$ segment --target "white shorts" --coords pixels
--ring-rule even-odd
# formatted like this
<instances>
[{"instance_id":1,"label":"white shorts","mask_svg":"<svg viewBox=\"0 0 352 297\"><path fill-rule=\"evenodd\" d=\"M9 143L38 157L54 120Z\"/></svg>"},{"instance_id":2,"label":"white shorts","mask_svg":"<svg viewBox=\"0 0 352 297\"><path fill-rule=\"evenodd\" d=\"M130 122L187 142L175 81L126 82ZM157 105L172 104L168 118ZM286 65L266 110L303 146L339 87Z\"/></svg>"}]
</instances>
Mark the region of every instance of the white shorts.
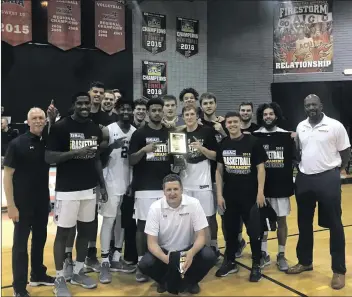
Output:
<instances>
[{"instance_id":1,"label":"white shorts","mask_svg":"<svg viewBox=\"0 0 352 297\"><path fill-rule=\"evenodd\" d=\"M136 191L135 194L134 213L133 217L134 219L146 221L150 207L152 203L162 198L163 196L163 192L161 191Z\"/></svg>"},{"instance_id":2,"label":"white shorts","mask_svg":"<svg viewBox=\"0 0 352 297\"><path fill-rule=\"evenodd\" d=\"M95 217L96 205L96 199L87 199L85 200L56 200L54 208L54 221L57 226L64 228L70 228L76 225L77 221L84 222L90 222L94 221Z\"/></svg>"},{"instance_id":3,"label":"white shorts","mask_svg":"<svg viewBox=\"0 0 352 297\"><path fill-rule=\"evenodd\" d=\"M268 200L272 207L275 211L278 217L285 217L289 215L291 210L290 199L291 198L265 198Z\"/></svg>"},{"instance_id":4,"label":"white shorts","mask_svg":"<svg viewBox=\"0 0 352 297\"><path fill-rule=\"evenodd\" d=\"M109 195L108 197L108 201L105 203L101 203L100 201L98 208L98 213L104 217L109 217L116 218L117 214L121 216L121 209L120 209L123 199L123 195Z\"/></svg>"},{"instance_id":5,"label":"white shorts","mask_svg":"<svg viewBox=\"0 0 352 297\"><path fill-rule=\"evenodd\" d=\"M184 194L195 198L198 199L207 217L213 216L216 212L215 204L214 199L214 195L212 190L206 191L193 191L184 189Z\"/></svg>"}]
</instances>

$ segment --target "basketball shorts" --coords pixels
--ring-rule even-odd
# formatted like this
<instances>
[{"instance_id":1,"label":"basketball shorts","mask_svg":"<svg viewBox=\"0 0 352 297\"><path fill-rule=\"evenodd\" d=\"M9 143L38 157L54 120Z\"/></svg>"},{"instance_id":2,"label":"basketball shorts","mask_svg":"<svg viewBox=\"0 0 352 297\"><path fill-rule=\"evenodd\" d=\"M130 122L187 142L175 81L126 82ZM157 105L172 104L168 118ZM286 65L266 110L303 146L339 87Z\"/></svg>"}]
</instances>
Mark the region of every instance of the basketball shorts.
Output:
<instances>
[{"instance_id":1,"label":"basketball shorts","mask_svg":"<svg viewBox=\"0 0 352 297\"><path fill-rule=\"evenodd\" d=\"M141 220L146 221L150 207L153 203L154 202L160 199L164 196L163 191L157 191L152 190L154 191L136 191L135 193L134 214L133 218L137 220Z\"/></svg>"},{"instance_id":2,"label":"basketball shorts","mask_svg":"<svg viewBox=\"0 0 352 297\"><path fill-rule=\"evenodd\" d=\"M289 215L291 210L290 199L291 198L265 198L268 200L272 207L275 211L278 217L285 217Z\"/></svg>"},{"instance_id":3,"label":"basketball shorts","mask_svg":"<svg viewBox=\"0 0 352 297\"><path fill-rule=\"evenodd\" d=\"M98 208L98 212L101 216L106 217L111 217L116 218L117 214L121 216L121 209L120 209L123 199L123 195L116 195L111 187L107 186L108 202L104 203L99 202Z\"/></svg>"},{"instance_id":4,"label":"basketball shorts","mask_svg":"<svg viewBox=\"0 0 352 297\"><path fill-rule=\"evenodd\" d=\"M213 216L216 212L216 211L213 192L212 190L200 191L193 191L184 189L184 194L195 198L198 199L207 217Z\"/></svg>"}]
</instances>

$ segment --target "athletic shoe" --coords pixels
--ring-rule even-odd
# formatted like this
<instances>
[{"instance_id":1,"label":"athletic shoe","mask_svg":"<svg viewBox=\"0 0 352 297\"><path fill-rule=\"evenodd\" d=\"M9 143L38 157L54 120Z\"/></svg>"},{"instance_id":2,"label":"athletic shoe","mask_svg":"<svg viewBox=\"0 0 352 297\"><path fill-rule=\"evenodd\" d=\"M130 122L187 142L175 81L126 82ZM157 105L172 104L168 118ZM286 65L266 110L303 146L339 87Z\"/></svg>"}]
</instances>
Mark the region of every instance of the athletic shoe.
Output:
<instances>
[{"instance_id":1,"label":"athletic shoe","mask_svg":"<svg viewBox=\"0 0 352 297\"><path fill-rule=\"evenodd\" d=\"M303 265L299 263L294 266L289 268L286 272L288 274L299 274L305 271L311 271L313 270L313 266L312 264L307 266Z\"/></svg>"},{"instance_id":2,"label":"athletic shoe","mask_svg":"<svg viewBox=\"0 0 352 297\"><path fill-rule=\"evenodd\" d=\"M19 292L14 291L13 296L16 297L30 297L30 295L28 291L27 290L23 290L25 291Z\"/></svg>"},{"instance_id":3,"label":"athletic shoe","mask_svg":"<svg viewBox=\"0 0 352 297\"><path fill-rule=\"evenodd\" d=\"M72 277L73 273L73 268L74 264L72 260L72 258L66 258L64 262L63 268L64 272L64 276L66 280L66 281L70 281Z\"/></svg>"},{"instance_id":4,"label":"athletic shoe","mask_svg":"<svg viewBox=\"0 0 352 297\"><path fill-rule=\"evenodd\" d=\"M198 294L200 292L200 288L198 284L199 283L192 285L190 285L188 286L187 291L191 294Z\"/></svg>"},{"instance_id":5,"label":"athletic shoe","mask_svg":"<svg viewBox=\"0 0 352 297\"><path fill-rule=\"evenodd\" d=\"M53 291L54 291L55 296L60 297L71 297L71 295L70 291L69 291L64 277L63 276L61 277L56 278L54 286L55 286Z\"/></svg>"},{"instance_id":6,"label":"athletic shoe","mask_svg":"<svg viewBox=\"0 0 352 297\"><path fill-rule=\"evenodd\" d=\"M165 284L159 284L158 282L157 287L157 292L161 294L167 291L166 286Z\"/></svg>"},{"instance_id":7,"label":"athletic shoe","mask_svg":"<svg viewBox=\"0 0 352 297\"><path fill-rule=\"evenodd\" d=\"M149 277L145 275L140 271L139 267L137 267L136 272L136 281L139 282L147 282L149 281Z\"/></svg>"},{"instance_id":8,"label":"athletic shoe","mask_svg":"<svg viewBox=\"0 0 352 297\"><path fill-rule=\"evenodd\" d=\"M243 254L243 251L246 246L247 245L245 240L243 239L242 239L239 244L239 246L238 250L235 255L236 258L241 258Z\"/></svg>"},{"instance_id":9,"label":"athletic shoe","mask_svg":"<svg viewBox=\"0 0 352 297\"><path fill-rule=\"evenodd\" d=\"M89 276L85 275L83 269L81 269L78 274L76 274L74 273L71 280L71 284L75 285L79 285L83 287L83 288L90 289L96 288L97 286L96 282L91 278Z\"/></svg>"},{"instance_id":10,"label":"athletic shoe","mask_svg":"<svg viewBox=\"0 0 352 297\"><path fill-rule=\"evenodd\" d=\"M136 270L137 269L136 266L132 266L127 264L121 257L119 261L113 261L111 262L110 271L115 272L132 273L134 273Z\"/></svg>"},{"instance_id":11,"label":"athletic shoe","mask_svg":"<svg viewBox=\"0 0 352 297\"><path fill-rule=\"evenodd\" d=\"M86 257L84 265L85 268L85 272L89 272L93 271L99 273L100 271L101 265L99 261L95 256L95 258L91 257Z\"/></svg>"},{"instance_id":12,"label":"athletic shoe","mask_svg":"<svg viewBox=\"0 0 352 297\"><path fill-rule=\"evenodd\" d=\"M110 272L110 263L108 262L102 262L100 271L99 280L102 284L106 284L111 283L112 279L112 276Z\"/></svg>"},{"instance_id":13,"label":"athletic shoe","mask_svg":"<svg viewBox=\"0 0 352 297\"><path fill-rule=\"evenodd\" d=\"M257 264L253 264L252 267L249 279L250 282L259 282L261 280L262 276L261 269L259 265Z\"/></svg>"},{"instance_id":14,"label":"athletic shoe","mask_svg":"<svg viewBox=\"0 0 352 297\"><path fill-rule=\"evenodd\" d=\"M260 268L262 268L262 269L266 266L270 265L271 263L270 256L268 253L267 255L265 251L262 251L262 256L260 262Z\"/></svg>"},{"instance_id":15,"label":"athletic shoe","mask_svg":"<svg viewBox=\"0 0 352 297\"><path fill-rule=\"evenodd\" d=\"M287 271L289 267L288 264L287 259L285 257L284 253L282 252L277 255L277 265L280 271Z\"/></svg>"},{"instance_id":16,"label":"athletic shoe","mask_svg":"<svg viewBox=\"0 0 352 297\"><path fill-rule=\"evenodd\" d=\"M34 276L30 278L30 286L34 287L41 286L54 286L55 280L55 278L45 274L41 277L38 277Z\"/></svg>"},{"instance_id":17,"label":"athletic shoe","mask_svg":"<svg viewBox=\"0 0 352 297\"><path fill-rule=\"evenodd\" d=\"M216 272L215 276L218 277L224 277L228 275L229 274L237 273L239 271L238 267L236 263L233 263L224 259L224 260L221 266Z\"/></svg>"}]
</instances>

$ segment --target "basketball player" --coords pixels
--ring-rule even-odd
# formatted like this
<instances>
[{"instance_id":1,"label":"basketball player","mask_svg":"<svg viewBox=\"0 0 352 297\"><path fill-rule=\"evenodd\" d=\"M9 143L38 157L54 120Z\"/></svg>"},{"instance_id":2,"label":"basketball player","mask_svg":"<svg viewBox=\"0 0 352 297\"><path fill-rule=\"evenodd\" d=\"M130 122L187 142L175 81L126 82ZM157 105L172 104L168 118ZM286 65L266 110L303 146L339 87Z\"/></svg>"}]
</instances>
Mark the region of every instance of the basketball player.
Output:
<instances>
[{"instance_id":1,"label":"basketball player","mask_svg":"<svg viewBox=\"0 0 352 297\"><path fill-rule=\"evenodd\" d=\"M180 92L179 99L180 102L182 107L185 107L191 105L197 108L198 117L200 118L203 116L202 111L199 107L197 107L197 102L199 98L199 93L193 88L185 88ZM182 112L179 116L180 120L180 124L178 125L182 126L186 124L183 121L183 117Z\"/></svg>"},{"instance_id":2,"label":"basketball player","mask_svg":"<svg viewBox=\"0 0 352 297\"><path fill-rule=\"evenodd\" d=\"M273 102L260 105L257 110L257 120L260 127L257 131L253 132L253 134L263 146L267 153L269 160L265 163L266 173L266 177L264 191L265 196L275 211L277 215L278 230L277 231L278 244L277 265L280 271L288 271L288 264L285 255L285 247L287 239L288 231L286 218L290 213L291 208L290 203L290 196L294 195L293 178L293 159L295 155L294 147L294 141L291 136L291 132L281 129L277 125L282 119L282 112L280 106ZM267 248L267 240L268 232L265 232L263 238L261 246L262 255L261 262L261 269L270 264L270 257Z\"/></svg>"},{"instance_id":3,"label":"basketball player","mask_svg":"<svg viewBox=\"0 0 352 297\"><path fill-rule=\"evenodd\" d=\"M162 185L164 177L170 173L172 164L168 154L167 142L168 140L168 129L164 127L161 123L163 116L163 112L164 102L160 99L150 99L147 104L147 111L150 120L148 124L134 132L131 139L129 149L130 159L130 163L133 167L133 190L135 193L135 218L137 221L137 231L136 238L138 258L139 263L146 251L146 235L144 232L145 224L150 206L153 202L163 197ZM138 267L136 273L136 281L141 282L148 281L148 277L142 274Z\"/></svg>"},{"instance_id":4,"label":"basketball player","mask_svg":"<svg viewBox=\"0 0 352 297\"><path fill-rule=\"evenodd\" d=\"M253 103L251 102L242 102L239 107L239 111L241 118L241 129L242 133L249 133L249 134L257 130L259 127L258 125L252 122L252 119L254 110Z\"/></svg>"},{"instance_id":5,"label":"basketball player","mask_svg":"<svg viewBox=\"0 0 352 297\"><path fill-rule=\"evenodd\" d=\"M224 138L220 145L217 155L217 160L218 164L216 173L217 193L218 207L224 211L224 219L226 231L226 246L225 257L221 267L216 273L216 277L221 277L226 276L230 273L234 273L238 272L238 267L235 261L239 243L238 238L238 232L241 222L241 216L247 228L250 220L250 214L252 207L263 207L265 203L264 193L265 171L264 164L268 158L265 151L254 136L241 133L241 126L240 114L236 112L230 112L225 115L226 127L229 132L229 137ZM255 237L249 232L253 263L249 280L252 282L258 282L262 277L260 265L261 253L261 237Z\"/></svg>"},{"instance_id":6,"label":"basketball player","mask_svg":"<svg viewBox=\"0 0 352 297\"><path fill-rule=\"evenodd\" d=\"M180 174L185 194L198 199L206 215L210 229L210 233L211 239L210 244L216 253L220 254L218 249L217 240L217 236L218 226L216 220L216 213L214 197L212 190L211 169L210 160L216 160L216 156L217 144L214 130L208 127L200 126L197 121L198 119L196 107L190 105L183 108L183 118L186 124L186 129L183 131L187 134L188 148L188 152L186 158L186 169L182 170Z\"/></svg>"},{"instance_id":7,"label":"basketball player","mask_svg":"<svg viewBox=\"0 0 352 297\"><path fill-rule=\"evenodd\" d=\"M116 102L115 97L115 96L112 90L107 90L104 92L104 96L102 100L101 106L101 110L106 113L108 117L107 121L109 124L113 123L117 121L117 115L113 112L115 103Z\"/></svg>"},{"instance_id":8,"label":"basketball player","mask_svg":"<svg viewBox=\"0 0 352 297\"><path fill-rule=\"evenodd\" d=\"M161 98L164 102L164 109L163 107L164 116L162 120L162 123L166 128L171 129L175 129L178 124L179 118L177 115L177 100L175 96L171 95L165 95Z\"/></svg>"},{"instance_id":9,"label":"basketball player","mask_svg":"<svg viewBox=\"0 0 352 297\"><path fill-rule=\"evenodd\" d=\"M94 123L101 126L106 126L110 123L109 120L108 116L102 109L101 105L103 98L104 100L105 87L103 83L101 82L96 81L91 83L89 93L91 100L91 107L90 116Z\"/></svg>"},{"instance_id":10,"label":"basketball player","mask_svg":"<svg viewBox=\"0 0 352 297\"><path fill-rule=\"evenodd\" d=\"M146 120L146 109L147 101L143 99L138 99L134 101L134 105L135 107L133 113L134 115L133 126L137 129L144 126L146 123L145 118Z\"/></svg>"},{"instance_id":11,"label":"basketball player","mask_svg":"<svg viewBox=\"0 0 352 297\"><path fill-rule=\"evenodd\" d=\"M99 182L103 202L107 200L107 196L100 159L98 155L98 147L102 140L102 131L89 117L91 106L91 101L88 93L80 92L73 97L73 114L57 122L51 127L45 159L48 164L57 164L56 193L56 198L54 214L54 219L57 226L57 231L54 246L54 255L56 271L55 287L54 291L57 296L70 296L64 276L63 266L65 258L65 248L70 229L77 224L77 238L76 243L77 257L72 276L71 284L79 285L85 288L91 289L97 286L96 282L83 272L84 261L87 253L88 236L93 232L92 223L94 221L96 205L96 188Z\"/></svg>"}]
</instances>

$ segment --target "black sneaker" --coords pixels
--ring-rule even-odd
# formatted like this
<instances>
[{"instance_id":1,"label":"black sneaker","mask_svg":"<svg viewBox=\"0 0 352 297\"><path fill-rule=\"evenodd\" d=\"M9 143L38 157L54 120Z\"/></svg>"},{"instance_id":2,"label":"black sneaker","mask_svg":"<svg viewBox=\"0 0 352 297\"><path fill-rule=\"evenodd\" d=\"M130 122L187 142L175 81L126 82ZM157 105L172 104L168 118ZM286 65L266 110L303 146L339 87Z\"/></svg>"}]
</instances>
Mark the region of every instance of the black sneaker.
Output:
<instances>
[{"instance_id":1,"label":"black sneaker","mask_svg":"<svg viewBox=\"0 0 352 297\"><path fill-rule=\"evenodd\" d=\"M243 254L243 251L246 246L246 241L243 239L242 239L239 244L238 250L237 251L235 255L236 258L241 258Z\"/></svg>"},{"instance_id":2,"label":"black sneaker","mask_svg":"<svg viewBox=\"0 0 352 297\"><path fill-rule=\"evenodd\" d=\"M259 282L261 280L262 276L260 265L257 264L253 264L252 267L249 279L250 282Z\"/></svg>"},{"instance_id":3,"label":"black sneaker","mask_svg":"<svg viewBox=\"0 0 352 297\"><path fill-rule=\"evenodd\" d=\"M161 294L162 293L166 292L166 288L165 284L159 284L158 282L157 288L157 292Z\"/></svg>"},{"instance_id":4,"label":"black sneaker","mask_svg":"<svg viewBox=\"0 0 352 297\"><path fill-rule=\"evenodd\" d=\"M40 277L32 276L30 279L30 286L34 287L41 286L54 286L55 280L55 278L45 274L44 276Z\"/></svg>"},{"instance_id":5,"label":"black sneaker","mask_svg":"<svg viewBox=\"0 0 352 297\"><path fill-rule=\"evenodd\" d=\"M26 290L19 292L14 291L13 296L16 297L30 297L30 295L28 291Z\"/></svg>"},{"instance_id":6,"label":"black sneaker","mask_svg":"<svg viewBox=\"0 0 352 297\"><path fill-rule=\"evenodd\" d=\"M200 288L198 284L193 284L195 285L189 285L187 291L191 294L198 294L200 292Z\"/></svg>"},{"instance_id":7,"label":"black sneaker","mask_svg":"<svg viewBox=\"0 0 352 297\"><path fill-rule=\"evenodd\" d=\"M224 260L220 268L220 269L217 270L215 276L218 277L224 277L228 275L228 274L237 273L239 269L238 268L237 264L235 263L229 262L231 261Z\"/></svg>"}]
</instances>

